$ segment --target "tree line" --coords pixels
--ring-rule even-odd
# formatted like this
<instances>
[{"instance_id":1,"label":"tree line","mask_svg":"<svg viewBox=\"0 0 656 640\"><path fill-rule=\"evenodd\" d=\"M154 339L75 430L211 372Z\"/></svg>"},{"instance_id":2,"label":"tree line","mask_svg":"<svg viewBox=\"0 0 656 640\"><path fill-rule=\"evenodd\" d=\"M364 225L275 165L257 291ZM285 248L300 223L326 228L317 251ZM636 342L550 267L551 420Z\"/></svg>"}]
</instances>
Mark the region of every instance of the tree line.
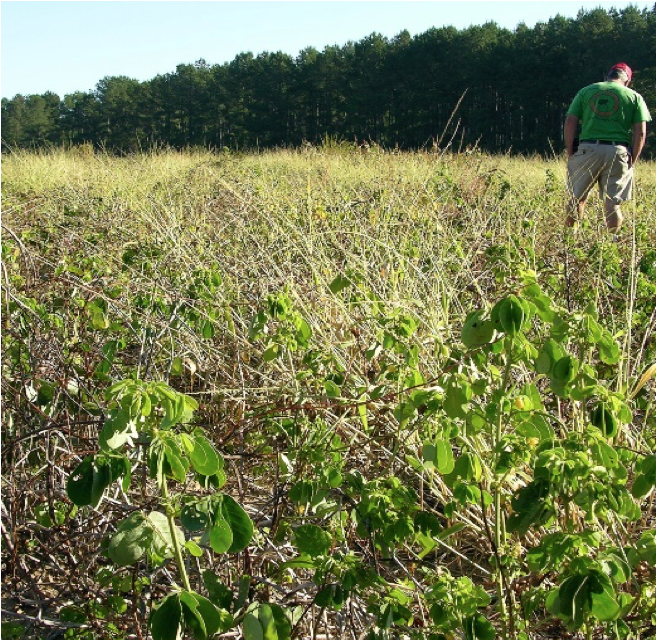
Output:
<instances>
[{"instance_id":1,"label":"tree line","mask_svg":"<svg viewBox=\"0 0 656 640\"><path fill-rule=\"evenodd\" d=\"M612 64L625 60L634 70L633 87L643 95L653 113L656 105L656 4L650 9L629 8L581 10L575 19L558 16L531 28L521 23L512 31L491 22L461 30L452 27L434 28L413 37L406 30L389 39L375 32L359 41L322 49L306 48L295 57L280 52L242 53L226 64L209 65L204 59L143 82L123 76L105 77L88 93L28 95L2 99L2 150L90 144L112 152L131 152L158 147L184 148L191 147L249 149L317 143L324 139L369 142L388 148L414 149L452 146L459 149L475 146L493 152L547 153L562 149L562 126L568 105L580 87L603 79Z\"/></svg>"}]
</instances>

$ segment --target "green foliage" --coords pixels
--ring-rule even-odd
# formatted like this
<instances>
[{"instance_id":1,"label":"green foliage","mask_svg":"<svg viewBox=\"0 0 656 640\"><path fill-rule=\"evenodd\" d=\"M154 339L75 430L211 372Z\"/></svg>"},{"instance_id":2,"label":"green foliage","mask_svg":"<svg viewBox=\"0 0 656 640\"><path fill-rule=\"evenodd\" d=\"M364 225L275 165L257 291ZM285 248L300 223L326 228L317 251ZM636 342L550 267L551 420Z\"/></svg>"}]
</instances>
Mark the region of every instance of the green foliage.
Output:
<instances>
[{"instance_id":1,"label":"green foliage","mask_svg":"<svg viewBox=\"0 0 656 640\"><path fill-rule=\"evenodd\" d=\"M648 519L655 483L649 282L652 236L650 191L636 206L636 241L606 242L589 223L582 235L567 238L553 227L560 196L552 181L559 171L537 159L489 158L475 151L459 154L388 154L379 149L331 148L250 156L165 154L122 159L75 155L76 173L58 155L23 157L31 175L17 171L18 155L3 163L3 311L3 481L7 489L3 573L9 603L26 598L17 615L33 638L55 631L68 637L124 637L135 632L161 637L210 637L226 631L254 638L304 636L314 631L379 638L533 638L574 633L623 638L645 634L654 617L654 536ZM30 620L33 583L49 592L66 583L66 601L55 597L41 620Z\"/></svg>"}]
</instances>

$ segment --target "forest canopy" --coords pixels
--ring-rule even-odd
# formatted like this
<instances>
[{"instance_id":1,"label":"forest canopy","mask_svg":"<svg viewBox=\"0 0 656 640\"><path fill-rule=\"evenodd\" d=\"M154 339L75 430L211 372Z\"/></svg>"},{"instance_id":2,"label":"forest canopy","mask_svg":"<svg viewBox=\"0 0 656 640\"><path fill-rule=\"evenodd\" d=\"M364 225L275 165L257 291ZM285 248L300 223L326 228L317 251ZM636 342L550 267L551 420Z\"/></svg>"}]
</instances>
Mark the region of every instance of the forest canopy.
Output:
<instances>
[{"instance_id":1,"label":"forest canopy","mask_svg":"<svg viewBox=\"0 0 656 640\"><path fill-rule=\"evenodd\" d=\"M531 28L521 23L512 31L491 22L461 30L451 27L433 28L414 37L404 30L391 39L376 33L346 45L304 49L295 57L281 52L241 53L228 63L211 65L204 60L178 65L175 71L142 82L125 76L104 77L89 93L25 95L2 99L2 150L88 144L113 152L131 152L159 147L181 148L249 149L299 145L328 139L376 143L387 148L414 149L451 146L457 149L475 146L490 152L548 153L562 149L562 127L567 107L580 87L603 79L610 66L622 59L635 70L632 87L642 94L653 112L656 98L656 3L651 10L635 8L581 10L576 18L555 17ZM653 155L653 144L648 144L646 155Z\"/></svg>"}]
</instances>

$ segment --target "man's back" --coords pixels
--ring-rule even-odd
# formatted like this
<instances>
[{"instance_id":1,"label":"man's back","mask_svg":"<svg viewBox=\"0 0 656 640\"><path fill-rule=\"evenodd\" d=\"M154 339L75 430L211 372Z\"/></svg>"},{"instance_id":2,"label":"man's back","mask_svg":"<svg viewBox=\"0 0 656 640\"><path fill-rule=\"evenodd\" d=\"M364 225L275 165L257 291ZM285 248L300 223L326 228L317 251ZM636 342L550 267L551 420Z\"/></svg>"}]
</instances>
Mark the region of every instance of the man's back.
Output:
<instances>
[{"instance_id":1,"label":"man's back","mask_svg":"<svg viewBox=\"0 0 656 640\"><path fill-rule=\"evenodd\" d=\"M567 115L575 115L582 122L581 139L592 140L604 140L630 144L632 136L632 128L635 123L648 119L645 115L648 111L643 99L637 92L616 82L607 81L593 84L580 90L571 105Z\"/></svg>"}]
</instances>

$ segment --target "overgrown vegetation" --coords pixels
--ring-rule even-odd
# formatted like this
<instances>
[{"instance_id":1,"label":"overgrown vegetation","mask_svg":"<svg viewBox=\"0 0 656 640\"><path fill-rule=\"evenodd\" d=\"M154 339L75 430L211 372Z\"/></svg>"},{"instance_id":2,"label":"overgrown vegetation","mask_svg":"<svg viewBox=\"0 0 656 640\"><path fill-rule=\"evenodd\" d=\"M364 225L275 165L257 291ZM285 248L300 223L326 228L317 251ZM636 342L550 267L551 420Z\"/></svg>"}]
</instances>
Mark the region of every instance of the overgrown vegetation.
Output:
<instances>
[{"instance_id":1,"label":"overgrown vegetation","mask_svg":"<svg viewBox=\"0 0 656 640\"><path fill-rule=\"evenodd\" d=\"M595 200L581 229L564 231L564 162L480 154L398 154L334 145L255 155L162 153L119 159L82 149L65 153L13 154L3 160L2 512L3 638L315 638L647 638L656 630L656 535L654 531L656 322L656 168L640 163L636 201L625 208L627 222L616 243L604 229L600 202Z\"/></svg>"}]
</instances>

